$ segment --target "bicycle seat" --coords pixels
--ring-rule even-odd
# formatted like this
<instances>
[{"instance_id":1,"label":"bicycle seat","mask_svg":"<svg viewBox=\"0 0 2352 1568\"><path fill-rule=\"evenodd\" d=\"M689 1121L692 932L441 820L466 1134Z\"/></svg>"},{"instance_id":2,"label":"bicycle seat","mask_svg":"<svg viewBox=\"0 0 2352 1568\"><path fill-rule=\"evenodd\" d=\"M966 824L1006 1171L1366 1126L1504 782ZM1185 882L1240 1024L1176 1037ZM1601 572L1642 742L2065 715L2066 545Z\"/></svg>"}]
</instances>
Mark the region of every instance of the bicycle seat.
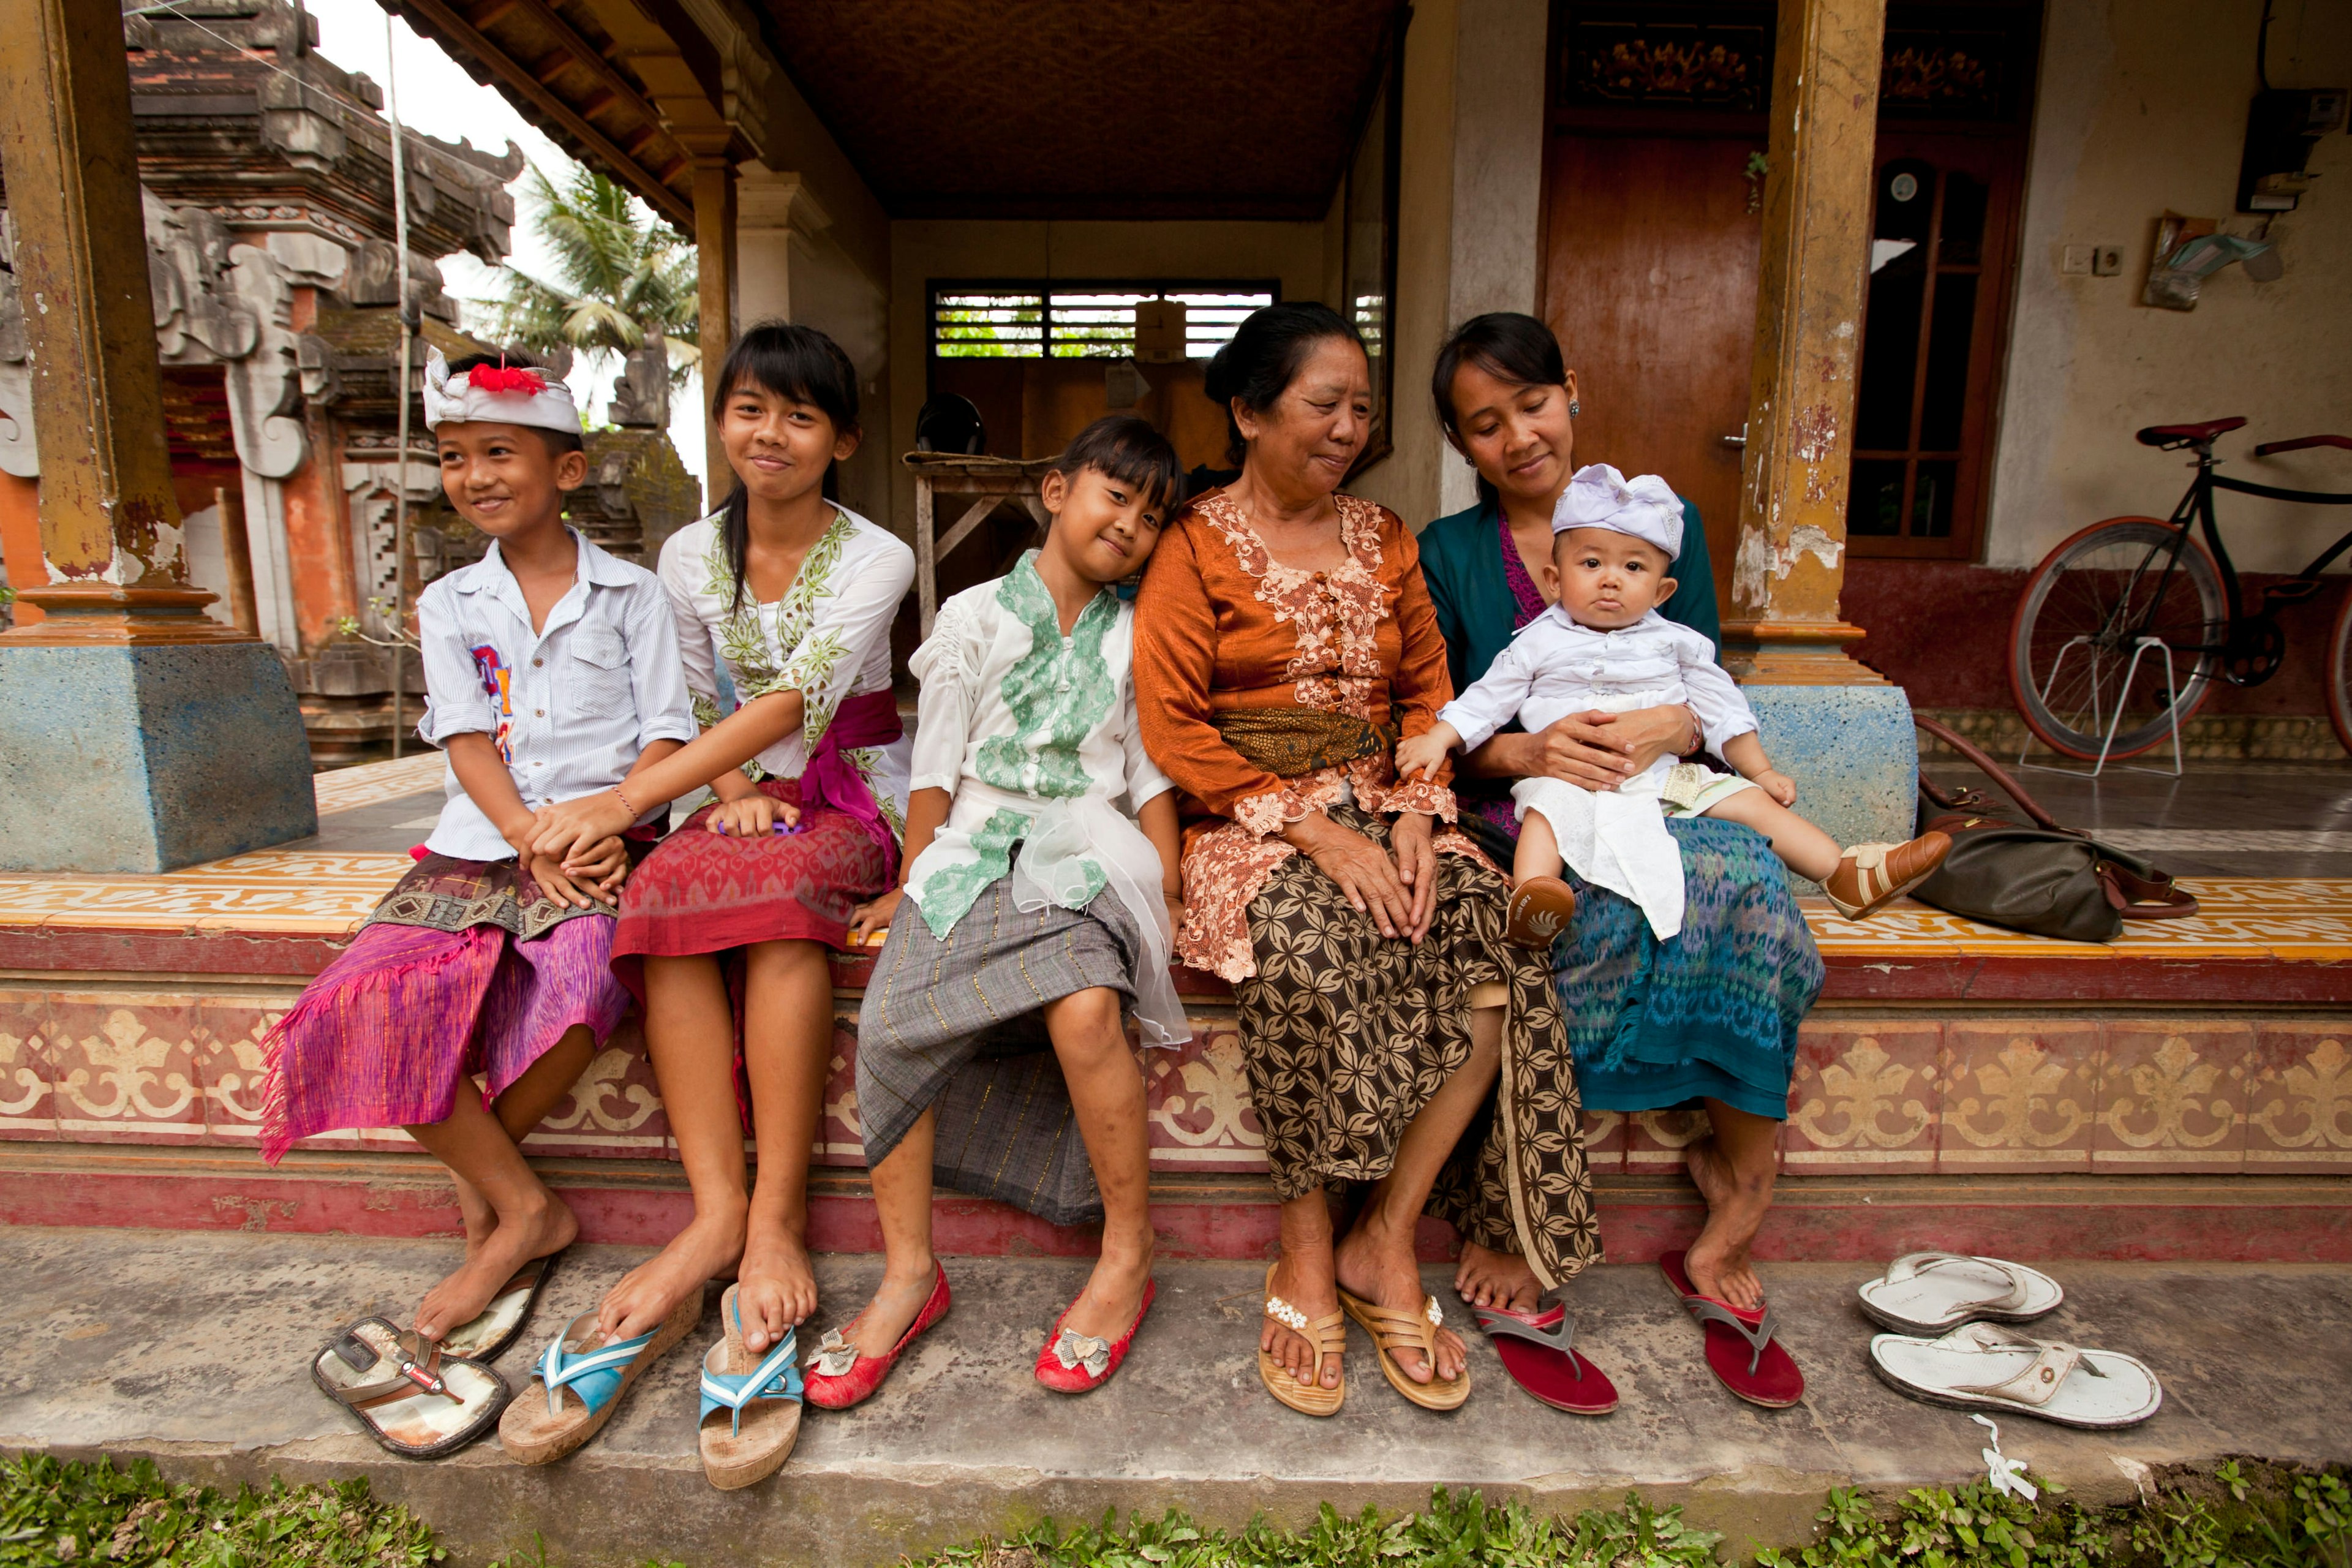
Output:
<instances>
[{"instance_id":1,"label":"bicycle seat","mask_svg":"<svg viewBox=\"0 0 2352 1568\"><path fill-rule=\"evenodd\" d=\"M2207 446L2219 435L2244 426L2248 422L2245 417L2231 417L2208 422L2157 426L2143 428L2137 432L2137 438L2141 444L2160 448L2168 448L2186 445Z\"/></svg>"}]
</instances>

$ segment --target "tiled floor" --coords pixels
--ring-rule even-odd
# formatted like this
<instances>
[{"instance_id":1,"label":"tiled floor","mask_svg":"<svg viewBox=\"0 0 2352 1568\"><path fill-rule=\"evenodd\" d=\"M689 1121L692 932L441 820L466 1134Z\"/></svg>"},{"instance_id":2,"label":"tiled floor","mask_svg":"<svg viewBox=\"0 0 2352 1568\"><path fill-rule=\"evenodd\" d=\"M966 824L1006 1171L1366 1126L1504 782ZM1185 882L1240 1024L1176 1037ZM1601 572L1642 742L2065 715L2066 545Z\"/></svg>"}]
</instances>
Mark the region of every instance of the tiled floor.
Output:
<instances>
[{"instance_id":1,"label":"tiled floor","mask_svg":"<svg viewBox=\"0 0 2352 1568\"><path fill-rule=\"evenodd\" d=\"M2341 763L2193 763L2180 778L2110 767L2095 780L2084 772L2025 771L2015 775L2042 806L2065 825L2095 832L2116 847L2143 855L2177 876L2252 878L2352 878L2352 758ZM1998 800L2003 797L1980 773L1951 758L1930 758L1923 765L1940 786L1972 784Z\"/></svg>"}]
</instances>

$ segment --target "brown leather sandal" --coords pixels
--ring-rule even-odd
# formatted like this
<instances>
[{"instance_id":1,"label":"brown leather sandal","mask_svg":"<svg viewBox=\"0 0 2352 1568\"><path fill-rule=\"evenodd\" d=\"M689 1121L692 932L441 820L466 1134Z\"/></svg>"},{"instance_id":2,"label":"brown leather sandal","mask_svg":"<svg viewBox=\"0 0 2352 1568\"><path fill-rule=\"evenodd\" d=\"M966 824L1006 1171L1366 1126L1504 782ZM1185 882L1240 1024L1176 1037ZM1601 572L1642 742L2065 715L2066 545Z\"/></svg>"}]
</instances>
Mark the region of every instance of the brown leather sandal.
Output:
<instances>
[{"instance_id":1,"label":"brown leather sandal","mask_svg":"<svg viewBox=\"0 0 2352 1568\"><path fill-rule=\"evenodd\" d=\"M1384 1308L1341 1289L1338 1292L1343 1312L1372 1334L1383 1374L1397 1391L1422 1408L1450 1412L1465 1402L1471 1390L1467 1366L1452 1381L1433 1376L1438 1363L1435 1331L1443 1322L1443 1312L1434 1297L1426 1297L1419 1313ZM1433 1374L1432 1382L1419 1384L1408 1376L1394 1359L1393 1351L1407 1348L1420 1351Z\"/></svg>"},{"instance_id":2,"label":"brown leather sandal","mask_svg":"<svg viewBox=\"0 0 2352 1568\"><path fill-rule=\"evenodd\" d=\"M1281 1404L1307 1415L1320 1417L1334 1415L1340 1409L1346 1395L1344 1360L1339 1387L1326 1389L1318 1381L1303 1384L1261 1344L1257 1352L1258 1371L1268 1392ZM1272 1281L1277 1264L1269 1266L1265 1281L1265 1315L1314 1344L1317 1350L1316 1374L1318 1379L1325 1357L1345 1357L1346 1318L1340 1310L1309 1321L1303 1312L1274 1294Z\"/></svg>"},{"instance_id":3,"label":"brown leather sandal","mask_svg":"<svg viewBox=\"0 0 2352 1568\"><path fill-rule=\"evenodd\" d=\"M1575 894L1566 882L1556 877L1531 877L1511 890L1507 907L1506 941L1515 945L1548 951L1557 938L1568 931L1572 924L1577 902Z\"/></svg>"}]
</instances>

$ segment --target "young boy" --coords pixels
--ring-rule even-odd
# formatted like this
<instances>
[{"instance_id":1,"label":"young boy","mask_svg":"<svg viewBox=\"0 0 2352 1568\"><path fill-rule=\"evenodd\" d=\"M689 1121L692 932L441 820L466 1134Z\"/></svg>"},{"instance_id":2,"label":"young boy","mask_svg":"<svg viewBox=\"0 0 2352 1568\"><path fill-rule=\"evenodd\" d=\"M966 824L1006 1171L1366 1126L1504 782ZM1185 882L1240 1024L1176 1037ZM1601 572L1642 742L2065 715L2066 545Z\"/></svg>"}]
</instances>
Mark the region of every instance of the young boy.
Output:
<instances>
[{"instance_id":1,"label":"young boy","mask_svg":"<svg viewBox=\"0 0 2352 1568\"><path fill-rule=\"evenodd\" d=\"M1101 1257L1084 1291L1054 1326L1034 1370L1046 1387L1076 1394L1100 1385L1117 1370L1153 1297L1144 1085L1121 1022L1130 1002L1146 1044L1176 1047L1191 1037L1168 973L1172 933L1181 907L1178 826L1171 784L1142 752L1131 676L1133 614L1113 587L1145 565L1181 483L1173 448L1143 420L1112 416L1082 431L1040 487L1052 521L1043 544L1006 575L949 599L911 665L921 683L901 887L856 911L852 941L887 926L887 938L868 984L858 1028L857 1101L887 1256L881 1288L849 1330L829 1332L805 1386L811 1404L842 1409L872 1394L908 1343L949 1310L949 1285L929 1247L933 1175L1066 1224L1089 1216L1097 1201L1084 1181L1089 1164L1104 1222ZM1068 1100L1043 1060L998 1059L1009 1030L1041 1012ZM1069 1145L1072 1107L1087 1165Z\"/></svg>"},{"instance_id":2,"label":"young boy","mask_svg":"<svg viewBox=\"0 0 2352 1568\"><path fill-rule=\"evenodd\" d=\"M1863 919L1927 878L1949 852L1948 837L1934 832L1896 846L1865 845L1845 849L1791 810L1796 785L1769 763L1751 711L1703 636L1666 620L1654 610L1677 586L1668 573L1681 551L1682 503L1662 479L1645 474L1629 482L1608 464L1578 470L1554 510L1554 561L1560 585L1557 604L1522 630L1480 680L1442 710L1436 725L1397 747L1399 774L1433 770L1451 748L1475 749L1514 716L1533 731L1581 710L1623 711L1686 703L1706 742L1740 776L1665 758L1604 795L1549 777L1523 780L1512 791L1523 822L1514 866L1509 940L1543 948L1568 927L1575 897L1559 877L1564 861L1588 882L1617 891L1640 905L1660 941L1678 933L1685 903L1680 856L1664 816L1703 816L1736 821L1763 833L1790 868L1818 882L1846 919Z\"/></svg>"},{"instance_id":3,"label":"young boy","mask_svg":"<svg viewBox=\"0 0 2352 1568\"><path fill-rule=\"evenodd\" d=\"M270 1036L262 1150L275 1163L297 1139L330 1130L400 1126L451 1170L467 1236L465 1262L426 1294L414 1319L416 1336L455 1354L494 1355L517 1335L552 1261L576 1233L575 1218L529 1168L517 1144L564 1096L624 1013L628 997L608 970L612 899L630 862L622 838L606 838L569 874L544 856L520 863L535 830L534 811L553 800L616 785L696 733L670 609L656 578L603 552L563 523L563 498L587 477L578 413L562 382L481 355L451 363L429 351L423 397L450 504L492 542L484 560L434 581L417 599L416 621L429 700L417 734L447 753L446 801L417 865L385 896L350 947L312 983ZM649 846L668 806L652 802L628 837Z\"/></svg>"}]
</instances>

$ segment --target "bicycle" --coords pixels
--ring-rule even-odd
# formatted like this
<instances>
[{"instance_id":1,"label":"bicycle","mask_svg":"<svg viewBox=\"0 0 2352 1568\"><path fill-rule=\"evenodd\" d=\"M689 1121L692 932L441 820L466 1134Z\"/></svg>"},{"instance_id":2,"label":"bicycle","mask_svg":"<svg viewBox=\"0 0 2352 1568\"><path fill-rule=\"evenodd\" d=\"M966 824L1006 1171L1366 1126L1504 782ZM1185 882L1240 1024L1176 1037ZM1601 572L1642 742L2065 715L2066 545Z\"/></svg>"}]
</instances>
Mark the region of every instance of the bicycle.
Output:
<instances>
[{"instance_id":1,"label":"bicycle","mask_svg":"<svg viewBox=\"0 0 2352 1568\"><path fill-rule=\"evenodd\" d=\"M2162 450L2195 450L2196 477L2168 519L2126 515L2090 524L2058 545L2034 568L2014 614L2009 639L2010 680L2016 703L2033 734L2062 755L2101 763L2140 754L2176 733L2209 698L2215 678L2242 688L2260 685L2277 672L2286 653L2275 610L2314 598L2328 586L2318 574L2352 547L2352 529L2289 580L2259 591L2242 587L2219 529L2214 497L2217 489L2315 505L2352 505L2352 494L2291 490L2217 474L2213 441L2248 422L2241 417L2141 428L2137 440ZM2347 593L2330 636L2326 680L2329 716L2341 743L2352 751L2352 592ZM2257 445L2255 458L2322 446L2352 449L2352 437L2326 435ZM2185 679L2179 679L2175 658L2194 660Z\"/></svg>"}]
</instances>

